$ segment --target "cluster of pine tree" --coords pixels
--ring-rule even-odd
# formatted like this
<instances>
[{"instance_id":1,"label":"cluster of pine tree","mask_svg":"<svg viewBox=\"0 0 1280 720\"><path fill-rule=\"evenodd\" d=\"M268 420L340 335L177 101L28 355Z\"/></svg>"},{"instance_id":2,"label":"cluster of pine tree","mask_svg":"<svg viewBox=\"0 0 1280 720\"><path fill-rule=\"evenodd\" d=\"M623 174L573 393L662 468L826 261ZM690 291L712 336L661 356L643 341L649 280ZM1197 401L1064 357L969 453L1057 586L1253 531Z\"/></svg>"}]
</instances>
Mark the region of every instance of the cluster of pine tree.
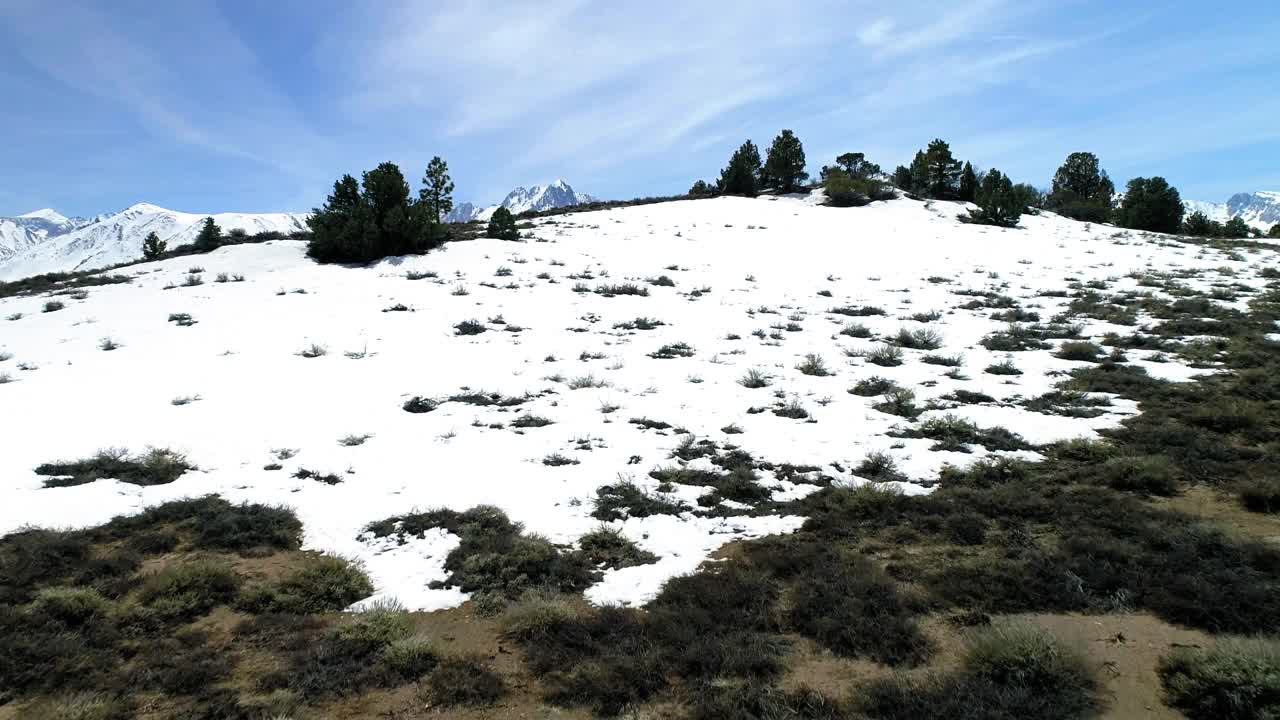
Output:
<instances>
[{"instance_id":1,"label":"cluster of pine tree","mask_svg":"<svg viewBox=\"0 0 1280 720\"><path fill-rule=\"evenodd\" d=\"M388 256L422 253L440 245L447 236L442 220L452 209L453 186L445 161L435 156L428 166L417 199L411 196L409 187L399 167L393 163L385 162L364 173L359 183L349 174L335 182L334 188L323 206L314 210L307 222L312 234L307 253L319 262L367 262Z\"/></svg>"},{"instance_id":2,"label":"cluster of pine tree","mask_svg":"<svg viewBox=\"0 0 1280 720\"><path fill-rule=\"evenodd\" d=\"M786 193L799 191L809 176L805 169L806 161L802 143L790 129L784 129L775 138L763 162L756 145L750 140L745 141L733 154L714 186L702 180L696 181L687 193L692 197L708 197L723 194L753 197L763 190L772 189Z\"/></svg>"},{"instance_id":3,"label":"cluster of pine tree","mask_svg":"<svg viewBox=\"0 0 1280 720\"><path fill-rule=\"evenodd\" d=\"M1252 228L1239 217L1233 217L1226 224L1210 219L1203 212L1197 211L1186 216L1183 222L1181 232L1186 235L1209 238L1247 238L1253 233ZM1280 238L1280 223L1272 228L1271 235Z\"/></svg>"}]
</instances>

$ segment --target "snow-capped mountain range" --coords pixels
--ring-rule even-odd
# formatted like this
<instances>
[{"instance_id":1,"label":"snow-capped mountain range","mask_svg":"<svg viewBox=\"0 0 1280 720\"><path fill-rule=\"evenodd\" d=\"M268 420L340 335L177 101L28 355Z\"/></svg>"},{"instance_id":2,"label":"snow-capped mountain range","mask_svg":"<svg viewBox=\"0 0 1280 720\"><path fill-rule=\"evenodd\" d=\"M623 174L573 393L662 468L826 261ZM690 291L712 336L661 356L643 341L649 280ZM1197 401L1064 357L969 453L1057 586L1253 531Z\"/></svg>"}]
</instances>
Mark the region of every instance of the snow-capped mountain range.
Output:
<instances>
[{"instance_id":1,"label":"snow-capped mountain range","mask_svg":"<svg viewBox=\"0 0 1280 720\"><path fill-rule=\"evenodd\" d=\"M478 207L468 202L458 204L446 217L446 222L465 222L473 220L488 220L498 207L505 207L514 214L530 211L545 210L593 202L595 198L584 193L577 193L564 179L557 179L548 185L536 185L530 188L518 187L511 191L500 204L484 207Z\"/></svg>"},{"instance_id":2,"label":"snow-capped mountain range","mask_svg":"<svg viewBox=\"0 0 1280 720\"><path fill-rule=\"evenodd\" d=\"M118 212L105 214L89 219L65 217L53 210L45 209L12 218L0 218L0 280L11 280L37 274L100 268L140 258L143 240L149 232L154 232L172 248L192 242L198 233L200 224L207 215L174 211L146 203L138 203ZM287 233L306 230L304 213L243 214L239 213L211 214L224 233L240 228L251 234L268 231Z\"/></svg>"},{"instance_id":3,"label":"snow-capped mountain range","mask_svg":"<svg viewBox=\"0 0 1280 720\"><path fill-rule=\"evenodd\" d=\"M1224 203L1197 201L1187 201L1183 203L1188 213L1203 212L1209 219L1224 223L1234 217L1240 217L1249 225L1265 232L1280 221L1280 191L1258 191L1249 193L1238 193L1233 195Z\"/></svg>"}]
</instances>

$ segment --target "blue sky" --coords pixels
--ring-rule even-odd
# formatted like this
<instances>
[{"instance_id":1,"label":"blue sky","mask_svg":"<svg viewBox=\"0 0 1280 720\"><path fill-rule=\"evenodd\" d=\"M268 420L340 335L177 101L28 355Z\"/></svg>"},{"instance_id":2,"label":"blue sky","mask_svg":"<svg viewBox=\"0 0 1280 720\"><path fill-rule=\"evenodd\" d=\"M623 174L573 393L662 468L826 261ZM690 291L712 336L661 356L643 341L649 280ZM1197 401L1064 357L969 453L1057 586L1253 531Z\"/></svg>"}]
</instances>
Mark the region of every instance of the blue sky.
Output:
<instances>
[{"instance_id":1,"label":"blue sky","mask_svg":"<svg viewBox=\"0 0 1280 720\"><path fill-rule=\"evenodd\" d=\"M457 186L454 199L493 203L513 187L563 177L580 190L615 198L683 192L695 178L713 179L733 149L748 137L764 148L780 128L792 128L803 141L812 172L842 151L862 151L888 170L935 137L947 138L957 156L1043 187L1067 152L1094 150L1118 184L1135 175L1164 175L1190 199L1219 200L1236 191L1280 188L1280 4L1267 0L1232 3L996 0L958 2L709 2L543 0L516 3L377 0L143 1L0 0L0 139L0 216L51 206L67 214L92 215L144 201L191 212L306 210L321 203L336 178L390 160L400 164L415 186L432 154L447 159Z\"/></svg>"}]
</instances>

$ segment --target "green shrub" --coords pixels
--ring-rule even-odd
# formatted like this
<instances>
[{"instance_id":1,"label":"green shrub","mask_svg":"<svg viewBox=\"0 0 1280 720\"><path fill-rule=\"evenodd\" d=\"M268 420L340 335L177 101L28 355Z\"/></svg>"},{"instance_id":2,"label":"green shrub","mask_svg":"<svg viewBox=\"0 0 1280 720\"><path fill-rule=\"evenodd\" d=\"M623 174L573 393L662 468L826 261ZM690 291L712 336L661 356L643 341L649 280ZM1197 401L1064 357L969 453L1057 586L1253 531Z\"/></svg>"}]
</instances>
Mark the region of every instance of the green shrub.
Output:
<instances>
[{"instance_id":1,"label":"green shrub","mask_svg":"<svg viewBox=\"0 0 1280 720\"><path fill-rule=\"evenodd\" d=\"M149 486L171 483L187 471L194 469L182 454L168 449L151 448L141 456L130 457L127 450L120 448L100 450L94 457L78 461L43 464L35 468L35 473L52 477L44 483L45 487L65 487L85 484L100 479L109 478L136 485Z\"/></svg>"},{"instance_id":2,"label":"green shrub","mask_svg":"<svg viewBox=\"0 0 1280 720\"><path fill-rule=\"evenodd\" d=\"M506 682L478 655L445 657L425 679L420 689L420 696L432 706L446 707L491 705L506 693Z\"/></svg>"},{"instance_id":3,"label":"green shrub","mask_svg":"<svg viewBox=\"0 0 1280 720\"><path fill-rule=\"evenodd\" d=\"M1167 457L1161 455L1145 456L1125 456L1109 458L1097 470L1099 478L1107 485L1116 490L1163 496L1172 496L1178 492L1178 469Z\"/></svg>"},{"instance_id":4,"label":"green shrub","mask_svg":"<svg viewBox=\"0 0 1280 720\"><path fill-rule=\"evenodd\" d=\"M127 698L113 695L89 692L72 692L38 700L20 708L14 716L19 720L128 720L134 717L134 709L132 704Z\"/></svg>"},{"instance_id":5,"label":"green shrub","mask_svg":"<svg viewBox=\"0 0 1280 720\"><path fill-rule=\"evenodd\" d=\"M892 380L878 376L873 376L858 381L848 392L855 395L866 397L886 394L898 388L898 385Z\"/></svg>"},{"instance_id":6,"label":"green shrub","mask_svg":"<svg viewBox=\"0 0 1280 720\"><path fill-rule=\"evenodd\" d=\"M699 686L693 692L688 717L692 720L842 720L848 717L841 704L814 690L804 687L792 690L785 690L764 683L748 681L731 683L714 682Z\"/></svg>"},{"instance_id":7,"label":"green shrub","mask_svg":"<svg viewBox=\"0 0 1280 720\"><path fill-rule=\"evenodd\" d=\"M263 586L247 592L239 604L252 612L305 614L338 611L372 594L374 589L359 563L338 556L308 556L300 566L274 585Z\"/></svg>"},{"instance_id":8,"label":"green shrub","mask_svg":"<svg viewBox=\"0 0 1280 720\"><path fill-rule=\"evenodd\" d=\"M1235 720L1264 720L1280 716L1280 644L1274 640L1259 638L1223 638L1211 649L1177 648L1160 660L1157 670L1165 690L1168 703L1182 711L1192 720L1228 719Z\"/></svg>"},{"instance_id":9,"label":"green shrub","mask_svg":"<svg viewBox=\"0 0 1280 720\"><path fill-rule=\"evenodd\" d=\"M1102 349L1097 345L1091 342L1079 341L1068 341L1061 344L1055 356L1061 359L1068 360L1095 362L1102 353Z\"/></svg>"},{"instance_id":10,"label":"green shrub","mask_svg":"<svg viewBox=\"0 0 1280 720\"><path fill-rule=\"evenodd\" d=\"M37 591L31 607L33 611L47 617L55 619L69 626L80 625L108 612L110 608L110 602L97 591L91 588L75 587L51 587Z\"/></svg>"},{"instance_id":11,"label":"green shrub","mask_svg":"<svg viewBox=\"0 0 1280 720\"><path fill-rule=\"evenodd\" d=\"M137 596L142 604L158 613L160 617L173 620L189 620L204 614L216 606L230 603L235 597L242 579L226 564L210 560L197 560L192 562L168 567L144 579Z\"/></svg>"},{"instance_id":12,"label":"green shrub","mask_svg":"<svg viewBox=\"0 0 1280 720\"><path fill-rule=\"evenodd\" d=\"M615 569L653 563L657 561L657 556L638 547L619 530L606 526L601 526L579 538L578 544L581 551L594 566L609 569Z\"/></svg>"},{"instance_id":13,"label":"green shrub","mask_svg":"<svg viewBox=\"0 0 1280 720\"><path fill-rule=\"evenodd\" d=\"M1272 478L1249 481L1244 482L1239 491L1240 496L1245 508L1253 512L1268 513L1280 512L1280 480Z\"/></svg>"}]
</instances>

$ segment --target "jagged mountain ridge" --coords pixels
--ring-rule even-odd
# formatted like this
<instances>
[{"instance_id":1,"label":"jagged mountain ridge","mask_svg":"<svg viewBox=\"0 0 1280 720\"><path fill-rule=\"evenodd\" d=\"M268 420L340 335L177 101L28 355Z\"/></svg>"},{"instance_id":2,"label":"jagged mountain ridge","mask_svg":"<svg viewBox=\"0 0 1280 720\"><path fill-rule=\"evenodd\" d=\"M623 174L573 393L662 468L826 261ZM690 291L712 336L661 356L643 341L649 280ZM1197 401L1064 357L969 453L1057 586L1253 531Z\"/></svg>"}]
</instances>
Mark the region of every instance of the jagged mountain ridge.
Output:
<instances>
[{"instance_id":1,"label":"jagged mountain ridge","mask_svg":"<svg viewBox=\"0 0 1280 720\"><path fill-rule=\"evenodd\" d=\"M146 203L138 203L118 212L104 214L88 220L64 217L52 210L43 210L14 218L0 218L0 279L9 280L37 274L100 268L140 258L143 239L153 231L172 248L192 242L198 233L200 224L205 217L213 217L224 233L240 228L251 234L268 231L287 233L306 230L304 213L243 214L239 213L200 214L179 212Z\"/></svg>"},{"instance_id":2,"label":"jagged mountain ridge","mask_svg":"<svg viewBox=\"0 0 1280 720\"><path fill-rule=\"evenodd\" d=\"M15 217L0 217L0 262L42 242L49 238L59 236L74 230L92 221L81 218L68 218L53 210L46 208Z\"/></svg>"},{"instance_id":3,"label":"jagged mountain ridge","mask_svg":"<svg viewBox=\"0 0 1280 720\"><path fill-rule=\"evenodd\" d=\"M1265 232L1280 221L1280 191L1258 191L1234 194L1225 202L1221 203L1198 201L1187 201L1183 203L1188 213L1195 212L1203 212L1209 219L1224 223L1234 217L1240 217L1249 225Z\"/></svg>"},{"instance_id":4,"label":"jagged mountain ridge","mask_svg":"<svg viewBox=\"0 0 1280 720\"><path fill-rule=\"evenodd\" d=\"M577 193L564 179L557 179L546 185L536 185L530 188L518 187L512 190L501 203L486 207L478 207L469 202L459 203L445 218L447 222L465 222L473 220L488 220L498 207L505 207L514 214L530 211L545 210L593 202L596 198L584 193Z\"/></svg>"}]
</instances>

